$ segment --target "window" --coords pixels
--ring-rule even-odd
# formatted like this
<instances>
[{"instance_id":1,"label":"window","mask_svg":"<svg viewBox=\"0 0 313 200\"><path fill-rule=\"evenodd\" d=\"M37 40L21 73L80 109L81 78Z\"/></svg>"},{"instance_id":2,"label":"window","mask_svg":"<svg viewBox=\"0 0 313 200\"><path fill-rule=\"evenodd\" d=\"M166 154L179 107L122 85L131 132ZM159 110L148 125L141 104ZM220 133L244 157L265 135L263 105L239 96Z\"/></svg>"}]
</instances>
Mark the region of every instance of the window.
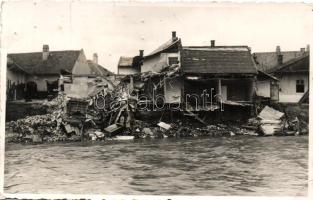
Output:
<instances>
[{"instance_id":1,"label":"window","mask_svg":"<svg viewBox=\"0 0 313 200\"><path fill-rule=\"evenodd\" d=\"M169 65L178 64L179 62L178 61L178 57L168 57L168 63Z\"/></svg>"},{"instance_id":2,"label":"window","mask_svg":"<svg viewBox=\"0 0 313 200\"><path fill-rule=\"evenodd\" d=\"M304 93L304 80L296 80L296 93Z\"/></svg>"}]
</instances>

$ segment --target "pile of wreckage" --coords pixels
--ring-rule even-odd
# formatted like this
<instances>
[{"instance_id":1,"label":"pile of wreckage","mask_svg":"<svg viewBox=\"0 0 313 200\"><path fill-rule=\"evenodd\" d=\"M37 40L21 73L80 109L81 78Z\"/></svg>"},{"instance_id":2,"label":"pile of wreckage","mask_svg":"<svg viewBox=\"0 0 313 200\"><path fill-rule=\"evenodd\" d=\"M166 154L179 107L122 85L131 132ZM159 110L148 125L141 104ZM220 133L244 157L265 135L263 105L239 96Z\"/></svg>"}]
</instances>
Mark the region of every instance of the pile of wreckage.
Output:
<instances>
[{"instance_id":1,"label":"pile of wreckage","mask_svg":"<svg viewBox=\"0 0 313 200\"><path fill-rule=\"evenodd\" d=\"M265 106L261 112L260 112L256 118L253 118L249 119L247 124L246 125L242 125L243 128L246 128L251 130L255 130L259 135L264 136L268 136L277 135L281 136L294 135L303 135L308 133L308 124L303 120L299 120L297 116L287 116L286 113L281 112L272 108L268 106Z\"/></svg>"},{"instance_id":2,"label":"pile of wreckage","mask_svg":"<svg viewBox=\"0 0 313 200\"><path fill-rule=\"evenodd\" d=\"M66 94L61 94L56 98L45 103L50 109L48 114L31 116L15 121L8 122L7 127L8 142L30 142L34 143L64 141L103 140L114 139L153 138L176 137L197 137L206 136L217 137L241 135L262 135L266 136L271 135L295 135L308 133L306 123L306 128L302 128L301 122L298 118L288 119L285 114L272 108L267 106L259 113L257 117L249 120L247 124L241 125L236 124L232 125L218 124L214 125L204 124L197 126L193 122L185 123L178 119L175 123L166 123L160 120L155 122L141 121L135 119L135 115L139 102L138 97L148 79L155 78L163 79L163 78L174 77L178 75L179 67L174 65L161 71L160 73L150 72L124 77L121 82L112 89L108 88L106 84L99 82L86 89L87 95L78 94L74 95ZM155 89L160 85L154 85ZM162 84L163 80L158 83Z\"/></svg>"}]
</instances>

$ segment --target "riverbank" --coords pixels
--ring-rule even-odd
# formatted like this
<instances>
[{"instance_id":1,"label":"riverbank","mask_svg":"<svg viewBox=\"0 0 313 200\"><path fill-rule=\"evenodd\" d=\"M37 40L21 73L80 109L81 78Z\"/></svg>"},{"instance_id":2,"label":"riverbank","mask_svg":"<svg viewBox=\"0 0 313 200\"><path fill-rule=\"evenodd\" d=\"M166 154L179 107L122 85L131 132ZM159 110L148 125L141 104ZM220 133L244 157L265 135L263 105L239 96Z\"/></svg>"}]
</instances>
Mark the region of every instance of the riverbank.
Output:
<instances>
[{"instance_id":1,"label":"riverbank","mask_svg":"<svg viewBox=\"0 0 313 200\"><path fill-rule=\"evenodd\" d=\"M102 140L100 141L119 139L148 139L175 138L198 137L232 137L238 135L244 135L255 136L259 135L255 131L246 129L234 124L230 125L222 124L202 126L194 126L192 123L188 124L177 123L167 124L169 126L168 130L159 126L156 124L136 120L135 123L133 132L123 127L117 127L116 134L112 131L111 133L104 132L99 129L92 128L82 131L73 129L72 132L67 133L66 127L58 123L59 118L53 117L56 115L48 114L46 115L38 115L21 119L7 123L6 136L6 142L11 143L27 143L31 144L38 143L69 142L76 142L88 140Z\"/></svg>"},{"instance_id":2,"label":"riverbank","mask_svg":"<svg viewBox=\"0 0 313 200\"><path fill-rule=\"evenodd\" d=\"M66 142L76 142L90 140L99 140L103 141L107 140L132 139L148 139L152 138L156 139L169 137L170 138L201 137L232 137L242 135L254 136L264 135L262 136L275 135L283 136L288 135L303 135L308 134L308 105L293 104L291 105L275 103L269 106L261 105L257 111L258 115L246 121L232 121L212 123L206 122L201 118L196 115L191 117L181 115L168 117L169 119L164 118L162 113L164 122L160 119L152 120L153 113L148 113L152 117L147 116L140 120L133 116L131 122L121 113L115 118L122 118L119 120L125 123L115 122L108 122L101 117L98 112L92 112L94 109L88 108L88 113L84 115L73 113L67 111L68 104L65 96L61 96L51 101L47 101L43 104L47 107L48 114L29 116L13 121L6 122L6 143L21 143L32 144L43 143Z\"/></svg>"}]
</instances>

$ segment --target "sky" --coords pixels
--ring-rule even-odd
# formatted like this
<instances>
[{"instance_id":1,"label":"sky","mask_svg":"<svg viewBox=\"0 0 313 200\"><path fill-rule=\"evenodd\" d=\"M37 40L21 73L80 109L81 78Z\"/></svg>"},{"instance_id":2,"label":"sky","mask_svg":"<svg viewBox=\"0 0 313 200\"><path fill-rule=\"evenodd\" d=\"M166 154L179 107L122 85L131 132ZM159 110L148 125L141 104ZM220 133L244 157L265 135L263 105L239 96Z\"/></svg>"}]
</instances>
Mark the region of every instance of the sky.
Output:
<instances>
[{"instance_id":1,"label":"sky","mask_svg":"<svg viewBox=\"0 0 313 200\"><path fill-rule=\"evenodd\" d=\"M92 59L92 54L97 52L100 65L116 73L119 56L134 56L139 54L139 50L143 49L146 55L171 38L171 32L175 30L183 45L210 45L210 40L215 40L216 45L249 45L253 52L275 51L277 45L281 46L281 51L298 50L310 43L313 35L312 30L312 6L301 4L260 4L206 3L122 3L67 1L13 1L2 4L2 32L1 45L8 53L31 52L42 51L42 44L49 44L50 51L59 50L78 50L83 49L88 59Z\"/></svg>"}]
</instances>

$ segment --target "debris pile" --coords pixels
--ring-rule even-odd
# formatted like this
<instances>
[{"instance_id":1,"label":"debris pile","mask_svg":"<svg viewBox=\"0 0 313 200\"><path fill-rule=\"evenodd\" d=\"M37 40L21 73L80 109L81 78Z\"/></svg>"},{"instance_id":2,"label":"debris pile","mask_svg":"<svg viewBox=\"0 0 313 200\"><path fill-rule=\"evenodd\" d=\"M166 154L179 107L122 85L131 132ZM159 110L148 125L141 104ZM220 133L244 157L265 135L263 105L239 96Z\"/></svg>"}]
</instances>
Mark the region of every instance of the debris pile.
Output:
<instances>
[{"instance_id":1,"label":"debris pile","mask_svg":"<svg viewBox=\"0 0 313 200\"><path fill-rule=\"evenodd\" d=\"M31 116L15 121L11 121L7 125L14 133L10 140L12 142L30 142L34 143L62 141L103 140L117 139L119 140L172 137L178 138L187 137L230 137L238 135L248 135L252 136L261 135L280 135L303 134L308 131L300 127L308 127L296 117L290 118L284 113L267 106L261 111L257 117L249 120L247 124L243 125L233 124L208 124L202 119L195 117L202 125L197 127L196 123L184 123L179 119L172 123L164 121L151 122L136 120L135 114L140 103L138 96L145 90L147 80L155 79L158 80L149 86L156 90L164 83L164 78L171 78L176 76L179 69L179 65L173 65L166 68L159 73L150 72L132 76L126 76L114 89L110 88L100 80L96 79L94 83L90 84L89 80L84 80L85 85L76 80L79 84L70 86L69 89L71 95L59 94L56 98L43 104L49 108L49 114ZM80 85L86 86L84 95L80 94L79 89ZM194 114L190 112L187 114Z\"/></svg>"},{"instance_id":2,"label":"debris pile","mask_svg":"<svg viewBox=\"0 0 313 200\"><path fill-rule=\"evenodd\" d=\"M136 122L141 124L141 128L137 127L134 134L136 138L160 138L173 137L177 138L192 137L231 137L237 135L245 135L256 136L257 134L253 131L246 129L238 127L240 126L232 125L219 124L215 125L209 125L201 127L195 127L191 124L184 124L178 120L178 122L169 124L164 122L160 122L156 124L149 124L141 121L139 122L136 119Z\"/></svg>"},{"instance_id":3,"label":"debris pile","mask_svg":"<svg viewBox=\"0 0 313 200\"><path fill-rule=\"evenodd\" d=\"M24 143L30 142L39 143L45 141L49 142L54 141L61 141L67 139L61 127L63 115L62 111L56 111L51 114L41 115L30 116L23 119L19 119L15 121L8 122L7 126L13 131L14 135L15 136L11 138L11 142L26 142Z\"/></svg>"},{"instance_id":4,"label":"debris pile","mask_svg":"<svg viewBox=\"0 0 313 200\"><path fill-rule=\"evenodd\" d=\"M265 106L256 118L253 118L249 119L247 124L241 126L244 128L256 131L259 135L265 136L280 135L292 135L307 134L308 132L308 124L304 121L302 120L300 121L297 116L289 116L284 113L274 109L268 106Z\"/></svg>"},{"instance_id":5,"label":"debris pile","mask_svg":"<svg viewBox=\"0 0 313 200\"><path fill-rule=\"evenodd\" d=\"M285 123L285 119L283 119L284 115L285 114L281 112L269 107L270 106L267 106L259 113L258 118L260 121L260 132L266 136L271 135L277 134L275 135L281 134L283 133L284 123Z\"/></svg>"}]
</instances>

